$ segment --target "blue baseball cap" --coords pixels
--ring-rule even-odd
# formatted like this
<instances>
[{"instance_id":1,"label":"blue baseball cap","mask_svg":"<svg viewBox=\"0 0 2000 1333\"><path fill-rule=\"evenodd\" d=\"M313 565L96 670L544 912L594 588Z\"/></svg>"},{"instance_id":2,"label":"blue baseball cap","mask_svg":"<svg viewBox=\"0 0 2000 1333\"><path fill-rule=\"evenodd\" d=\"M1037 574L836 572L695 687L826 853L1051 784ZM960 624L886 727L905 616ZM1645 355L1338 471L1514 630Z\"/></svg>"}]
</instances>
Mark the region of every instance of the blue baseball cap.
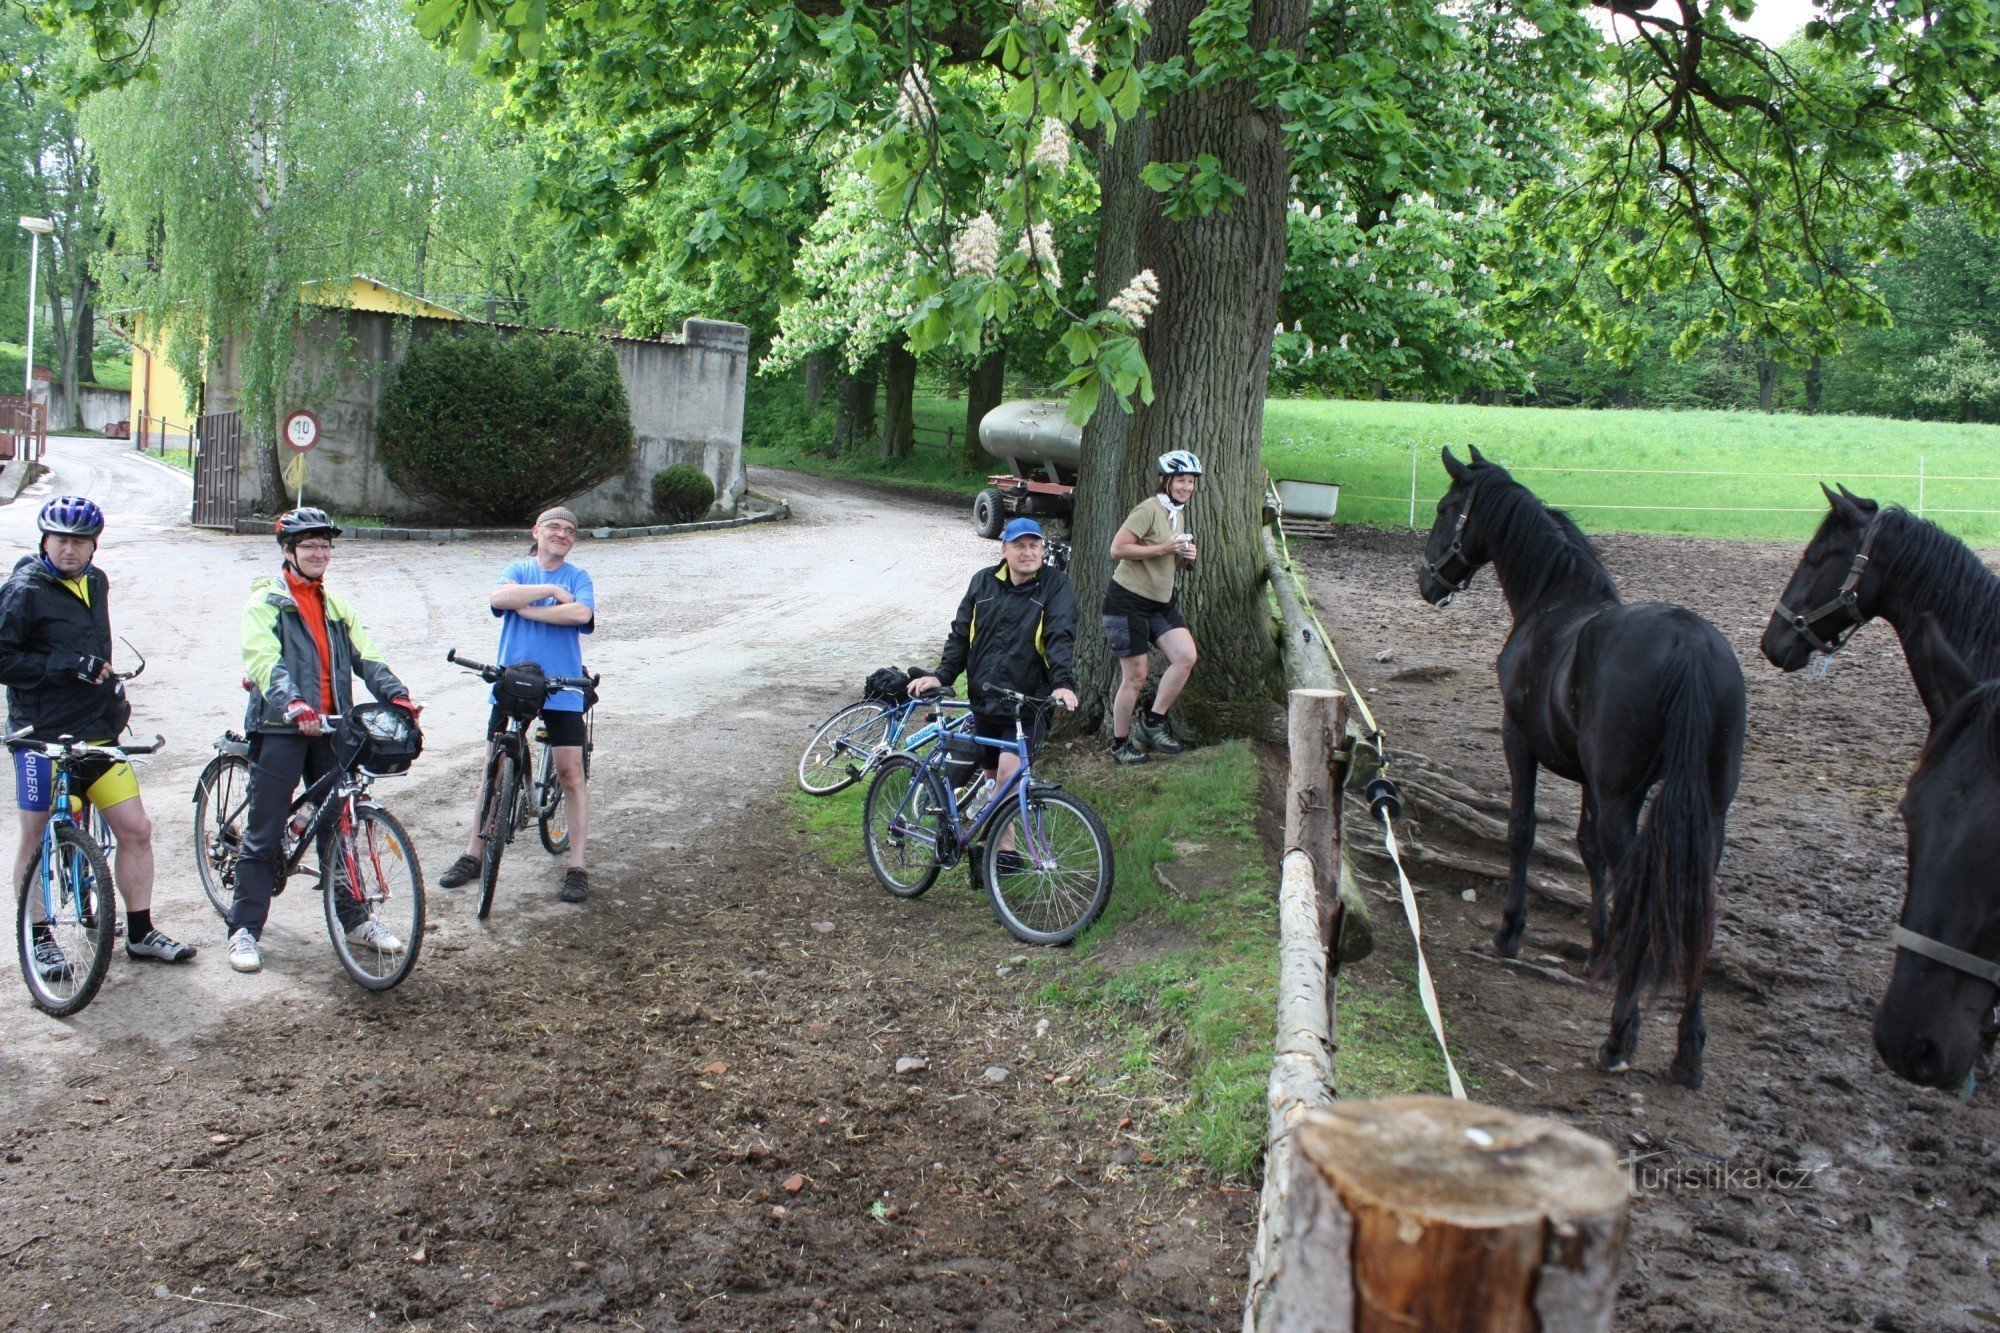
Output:
<instances>
[{"instance_id":1,"label":"blue baseball cap","mask_svg":"<svg viewBox=\"0 0 2000 1333\"><path fill-rule=\"evenodd\" d=\"M1027 536L1033 536L1039 539L1045 539L1044 534L1039 524L1035 519L1027 517L1017 517L1007 523L1001 535L1002 544Z\"/></svg>"}]
</instances>

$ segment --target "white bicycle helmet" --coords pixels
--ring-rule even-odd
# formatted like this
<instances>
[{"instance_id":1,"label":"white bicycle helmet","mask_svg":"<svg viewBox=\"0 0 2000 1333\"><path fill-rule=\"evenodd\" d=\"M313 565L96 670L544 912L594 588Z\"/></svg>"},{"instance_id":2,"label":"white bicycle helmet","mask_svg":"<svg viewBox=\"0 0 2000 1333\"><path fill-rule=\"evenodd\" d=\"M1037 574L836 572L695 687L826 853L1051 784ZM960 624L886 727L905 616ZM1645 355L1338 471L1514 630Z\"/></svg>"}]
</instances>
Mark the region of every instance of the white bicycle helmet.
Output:
<instances>
[{"instance_id":1,"label":"white bicycle helmet","mask_svg":"<svg viewBox=\"0 0 2000 1333\"><path fill-rule=\"evenodd\" d=\"M1199 459L1194 453L1184 450L1173 450L1159 456L1157 463L1159 473L1165 476L1182 475L1203 476L1203 468Z\"/></svg>"}]
</instances>

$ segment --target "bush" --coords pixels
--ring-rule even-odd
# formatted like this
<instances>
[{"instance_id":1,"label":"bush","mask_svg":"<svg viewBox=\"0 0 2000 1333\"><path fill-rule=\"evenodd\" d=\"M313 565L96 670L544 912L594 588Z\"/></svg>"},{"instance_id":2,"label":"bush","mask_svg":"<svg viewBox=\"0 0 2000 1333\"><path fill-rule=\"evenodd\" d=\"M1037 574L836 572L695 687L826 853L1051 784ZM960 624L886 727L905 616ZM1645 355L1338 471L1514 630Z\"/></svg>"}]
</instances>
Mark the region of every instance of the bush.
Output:
<instances>
[{"instance_id":1,"label":"bush","mask_svg":"<svg viewBox=\"0 0 2000 1333\"><path fill-rule=\"evenodd\" d=\"M651 485L653 509L670 523L692 522L704 516L713 505L716 494L714 486L704 472L688 463L679 463L654 474Z\"/></svg>"},{"instance_id":2,"label":"bush","mask_svg":"<svg viewBox=\"0 0 2000 1333\"><path fill-rule=\"evenodd\" d=\"M412 344L383 400L378 425L384 463L391 480L405 492L461 522L526 523L549 504L578 495L629 465L635 447L628 404L611 347L584 337L523 332L506 338L489 328L474 328L462 333L439 334Z\"/></svg>"}]
</instances>

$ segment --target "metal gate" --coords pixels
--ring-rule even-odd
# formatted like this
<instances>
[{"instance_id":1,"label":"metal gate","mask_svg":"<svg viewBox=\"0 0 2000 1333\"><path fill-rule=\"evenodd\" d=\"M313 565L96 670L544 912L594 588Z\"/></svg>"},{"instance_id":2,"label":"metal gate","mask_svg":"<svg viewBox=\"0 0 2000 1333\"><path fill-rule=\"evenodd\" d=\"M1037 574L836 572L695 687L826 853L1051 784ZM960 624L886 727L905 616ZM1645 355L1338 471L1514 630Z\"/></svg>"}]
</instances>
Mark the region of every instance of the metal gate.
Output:
<instances>
[{"instance_id":1,"label":"metal gate","mask_svg":"<svg viewBox=\"0 0 2000 1333\"><path fill-rule=\"evenodd\" d=\"M195 445L192 522L195 526L233 530L236 521L241 430L241 412L233 411L203 416L198 420Z\"/></svg>"},{"instance_id":2,"label":"metal gate","mask_svg":"<svg viewBox=\"0 0 2000 1333\"><path fill-rule=\"evenodd\" d=\"M0 396L0 459L10 460L14 459L39 460L45 450L47 410L45 405L21 396Z\"/></svg>"}]
</instances>

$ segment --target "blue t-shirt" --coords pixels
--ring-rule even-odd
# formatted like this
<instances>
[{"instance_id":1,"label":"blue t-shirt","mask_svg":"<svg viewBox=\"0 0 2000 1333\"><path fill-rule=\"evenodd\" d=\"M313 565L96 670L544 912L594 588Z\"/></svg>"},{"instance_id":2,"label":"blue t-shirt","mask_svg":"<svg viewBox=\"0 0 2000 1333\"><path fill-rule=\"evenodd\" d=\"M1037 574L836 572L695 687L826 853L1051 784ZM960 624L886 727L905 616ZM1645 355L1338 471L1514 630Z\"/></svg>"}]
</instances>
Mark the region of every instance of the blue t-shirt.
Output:
<instances>
[{"instance_id":1,"label":"blue t-shirt","mask_svg":"<svg viewBox=\"0 0 2000 1333\"><path fill-rule=\"evenodd\" d=\"M532 660L549 676L574 678L584 676L581 635L594 632L594 592L591 577L575 564L566 563L552 571L544 570L532 556L511 563L494 586L550 584L565 588L576 601L592 609L592 619L581 626L559 625L533 620L512 611L492 610L502 621L497 660L502 667ZM566 690L551 696L544 707L553 711L583 711L583 697L577 690ZM532 605L551 606L558 604L553 598L545 598Z\"/></svg>"}]
</instances>

